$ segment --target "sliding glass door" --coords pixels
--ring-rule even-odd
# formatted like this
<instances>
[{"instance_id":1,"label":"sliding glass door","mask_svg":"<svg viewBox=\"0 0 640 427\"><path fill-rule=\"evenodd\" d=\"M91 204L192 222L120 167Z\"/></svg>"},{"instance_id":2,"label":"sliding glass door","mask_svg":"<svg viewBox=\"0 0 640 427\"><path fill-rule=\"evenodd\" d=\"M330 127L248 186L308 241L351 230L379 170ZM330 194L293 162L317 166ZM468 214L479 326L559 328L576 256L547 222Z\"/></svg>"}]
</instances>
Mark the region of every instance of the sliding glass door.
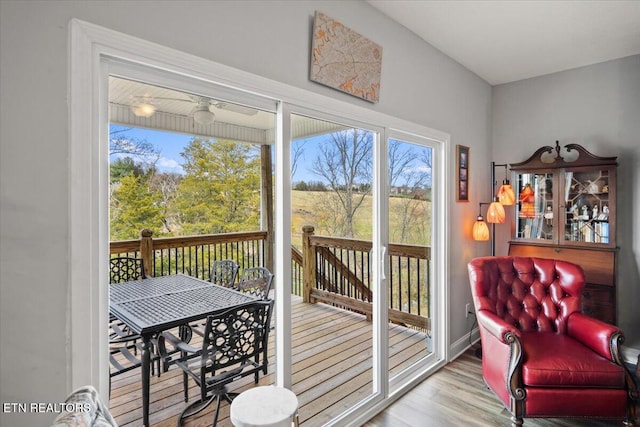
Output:
<instances>
[{"instance_id":1,"label":"sliding glass door","mask_svg":"<svg viewBox=\"0 0 640 427\"><path fill-rule=\"evenodd\" d=\"M434 316L437 312L434 265L432 258L434 206L434 142L427 139L390 130L385 140L383 130L370 130L362 124L347 123L316 113L295 113L290 115L291 244L293 265L300 273L292 275L291 336L292 387L301 401L301 421L307 425L342 424L350 422L377 405L387 396L404 385L438 359L434 354Z\"/></svg>"},{"instance_id":2,"label":"sliding glass door","mask_svg":"<svg viewBox=\"0 0 640 427\"><path fill-rule=\"evenodd\" d=\"M292 386L302 404L299 420L307 425L324 425L374 395L374 358L372 316L374 300L374 260L372 256L373 212L374 147L379 138L377 133L358 126L294 114L291 119L291 243L293 251L301 261L299 267L302 273L294 283L291 318L292 330Z\"/></svg>"},{"instance_id":3,"label":"sliding glass door","mask_svg":"<svg viewBox=\"0 0 640 427\"><path fill-rule=\"evenodd\" d=\"M390 380L413 374L433 353L433 315L435 308L433 287L434 281L432 257L433 203L433 158L434 150L426 140L406 135L395 135L388 139L387 150L388 184L388 221L389 239L388 254L389 270L387 286L389 326L388 331L388 369Z\"/></svg>"},{"instance_id":4,"label":"sliding glass door","mask_svg":"<svg viewBox=\"0 0 640 427\"><path fill-rule=\"evenodd\" d=\"M349 117L354 108L331 103L326 109L338 110L337 116L215 85L133 65L110 63L104 78L105 89L114 78L146 83L179 93L149 95L137 90L122 99L139 102L148 101L157 108L150 117L140 118L130 105L110 99L104 123L150 128L186 124L162 129L174 133L186 128L195 139L215 139L215 147L225 140L250 145L248 160L260 165L259 187L239 187L255 203L244 211L257 227L235 231L264 231L264 252L255 261L273 268L276 305L274 340L269 374L260 381L292 388L300 400L300 419L306 426L356 423L383 403L388 396L425 372L429 362L444 360L443 336L434 331L444 331L443 300L444 251L431 251L431 246L446 247L442 193L435 169L442 171L444 137L436 133L437 141L416 136L425 130L414 125L407 134L369 123L400 122L379 114L355 108L359 121ZM214 123L198 123L194 114L205 97L208 104L203 110L215 115ZM187 223L181 218L161 223L166 229L188 231ZM213 173L209 170L190 188L200 191ZM208 271L198 262L184 271L192 275ZM160 98L184 110L164 112ZM108 190L106 167L101 185ZM167 274L159 262L155 274ZM106 200L102 219L109 218ZM217 235L232 230L206 231ZM190 179L186 171L179 182ZM243 253L242 261L253 258ZM101 154L108 153L104 143ZM172 256L172 262L184 256Z\"/></svg>"}]
</instances>

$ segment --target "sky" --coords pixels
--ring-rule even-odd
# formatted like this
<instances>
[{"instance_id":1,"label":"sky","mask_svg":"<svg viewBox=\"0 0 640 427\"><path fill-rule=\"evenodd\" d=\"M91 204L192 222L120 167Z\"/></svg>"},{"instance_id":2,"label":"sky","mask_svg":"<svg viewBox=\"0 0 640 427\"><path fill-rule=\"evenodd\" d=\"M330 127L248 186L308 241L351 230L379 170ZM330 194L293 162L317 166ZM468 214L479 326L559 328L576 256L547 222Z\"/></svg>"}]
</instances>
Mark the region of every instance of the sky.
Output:
<instances>
[{"instance_id":1,"label":"sky","mask_svg":"<svg viewBox=\"0 0 640 427\"><path fill-rule=\"evenodd\" d=\"M131 139L144 140L150 143L160 151L160 157L157 162L156 166L160 172L170 172L183 174L184 172L181 166L183 160L180 154L193 138L193 135L189 135L164 131L160 131L143 128L136 128L127 126L111 125L110 132L126 130L119 135L126 136ZM317 181L320 179L310 172L310 166L313 160L318 155L317 145L321 137L305 138L304 152L299 161L300 162L293 180L294 182L301 181ZM125 155L114 156L110 159L113 161L118 157L125 157Z\"/></svg>"},{"instance_id":2,"label":"sky","mask_svg":"<svg viewBox=\"0 0 640 427\"><path fill-rule=\"evenodd\" d=\"M193 138L193 136L184 134L153 130L144 128L138 128L116 125L110 125L110 133L124 130L120 135L136 140L145 140L159 150L160 157L156 163L156 166L160 172L184 173L181 164L183 160L180 154ZM304 149L299 159L295 174L292 178L293 183L301 181L310 182L321 181L320 177L311 172L311 166L313 162L320 153L319 147L327 135L322 135L302 139L304 140L296 141L304 143ZM416 164L415 168L424 168L424 164ZM113 155L110 161L114 161L117 156ZM415 145L413 149L418 149ZM120 157L125 157L125 155L120 155Z\"/></svg>"},{"instance_id":3,"label":"sky","mask_svg":"<svg viewBox=\"0 0 640 427\"><path fill-rule=\"evenodd\" d=\"M115 125L110 125L110 132L127 129L122 135L126 135L129 139L145 140L155 146L160 152L160 157L156 165L160 172L170 172L183 174L184 172L180 164L182 161L180 154L191 140L193 136L183 134L152 130L143 128L137 128ZM116 159L112 156L112 161Z\"/></svg>"}]
</instances>

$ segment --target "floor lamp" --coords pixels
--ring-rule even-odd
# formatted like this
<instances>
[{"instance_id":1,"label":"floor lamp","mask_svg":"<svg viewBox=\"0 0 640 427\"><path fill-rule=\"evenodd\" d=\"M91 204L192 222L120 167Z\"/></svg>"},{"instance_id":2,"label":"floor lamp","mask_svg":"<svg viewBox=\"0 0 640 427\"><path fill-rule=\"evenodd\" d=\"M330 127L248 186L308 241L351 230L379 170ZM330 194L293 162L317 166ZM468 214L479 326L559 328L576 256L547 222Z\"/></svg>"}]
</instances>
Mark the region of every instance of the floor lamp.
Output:
<instances>
[{"instance_id":1,"label":"floor lamp","mask_svg":"<svg viewBox=\"0 0 640 427\"><path fill-rule=\"evenodd\" d=\"M475 223L474 224L472 233L474 240L481 241L491 240L491 256L495 256L495 224L505 222L506 216L504 206L515 205L515 193L507 178L507 164L498 164L491 162L491 187L492 202L479 202L479 212ZM495 177L495 167L504 167L505 171L505 178L496 193L494 193L496 184ZM486 217L486 223L482 213L482 206L488 206ZM490 234L487 222L492 224L492 229Z\"/></svg>"}]
</instances>

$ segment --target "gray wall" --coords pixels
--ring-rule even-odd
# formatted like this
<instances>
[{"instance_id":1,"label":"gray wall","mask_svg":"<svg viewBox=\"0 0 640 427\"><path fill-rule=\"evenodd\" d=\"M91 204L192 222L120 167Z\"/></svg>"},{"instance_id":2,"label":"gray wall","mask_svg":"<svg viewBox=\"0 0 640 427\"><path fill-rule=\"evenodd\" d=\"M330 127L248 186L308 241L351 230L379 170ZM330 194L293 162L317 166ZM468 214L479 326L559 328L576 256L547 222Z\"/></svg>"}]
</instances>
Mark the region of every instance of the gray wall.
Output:
<instances>
[{"instance_id":1,"label":"gray wall","mask_svg":"<svg viewBox=\"0 0 640 427\"><path fill-rule=\"evenodd\" d=\"M369 108L450 133L452 143L471 146L472 162L479 167L472 171L471 203L455 203L451 194L451 264L449 274L451 285L451 342L463 342L471 322L465 318L464 304L471 301L465 264L471 257L488 253L486 244L476 244L469 238L480 192L486 192L489 171L480 166L489 164L491 152L491 86L362 1L308 1L206 2L170 1L152 2L58 1L0 1L0 233L0 340L0 401L5 402L59 402L67 395L69 355L66 328L68 309L69 196L67 91L68 87L68 23L71 18L81 19L272 79ZM384 46L381 101L373 105L308 81L311 22L317 8ZM52 415L13 416L1 413L0 425L47 425Z\"/></svg>"},{"instance_id":2,"label":"gray wall","mask_svg":"<svg viewBox=\"0 0 640 427\"><path fill-rule=\"evenodd\" d=\"M637 224L640 210L640 54L630 57L494 87L493 92L493 155L500 163L525 161L538 147L552 145L559 139L561 147L568 143L578 143L597 156L618 156L617 217L618 270L617 275L618 297L618 323L625 333L629 346L640 349L640 247L640 228ZM506 254L509 225L499 226L500 242L496 254Z\"/></svg>"}]
</instances>

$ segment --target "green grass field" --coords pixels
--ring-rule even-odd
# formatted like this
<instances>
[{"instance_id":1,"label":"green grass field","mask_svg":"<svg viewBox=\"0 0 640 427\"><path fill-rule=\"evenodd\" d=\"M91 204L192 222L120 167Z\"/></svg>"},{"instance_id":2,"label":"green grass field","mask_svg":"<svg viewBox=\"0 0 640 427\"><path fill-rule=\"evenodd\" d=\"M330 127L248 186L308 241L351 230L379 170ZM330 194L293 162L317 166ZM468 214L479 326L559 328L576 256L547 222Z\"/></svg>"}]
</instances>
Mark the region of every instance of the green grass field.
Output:
<instances>
[{"instance_id":1,"label":"green grass field","mask_svg":"<svg viewBox=\"0 0 640 427\"><path fill-rule=\"evenodd\" d=\"M301 191L293 190L292 195L292 243L299 248L301 240L302 228L305 224L315 226L315 234L344 237L337 225L335 210L331 192ZM389 202L390 234L390 242L426 245L430 245L431 233L431 202L427 200L418 200L401 197L391 197ZM372 235L372 223L373 217L372 196L365 196L364 201L357 211L353 222L354 238L369 240ZM402 231L403 227L405 229L404 238Z\"/></svg>"}]
</instances>

